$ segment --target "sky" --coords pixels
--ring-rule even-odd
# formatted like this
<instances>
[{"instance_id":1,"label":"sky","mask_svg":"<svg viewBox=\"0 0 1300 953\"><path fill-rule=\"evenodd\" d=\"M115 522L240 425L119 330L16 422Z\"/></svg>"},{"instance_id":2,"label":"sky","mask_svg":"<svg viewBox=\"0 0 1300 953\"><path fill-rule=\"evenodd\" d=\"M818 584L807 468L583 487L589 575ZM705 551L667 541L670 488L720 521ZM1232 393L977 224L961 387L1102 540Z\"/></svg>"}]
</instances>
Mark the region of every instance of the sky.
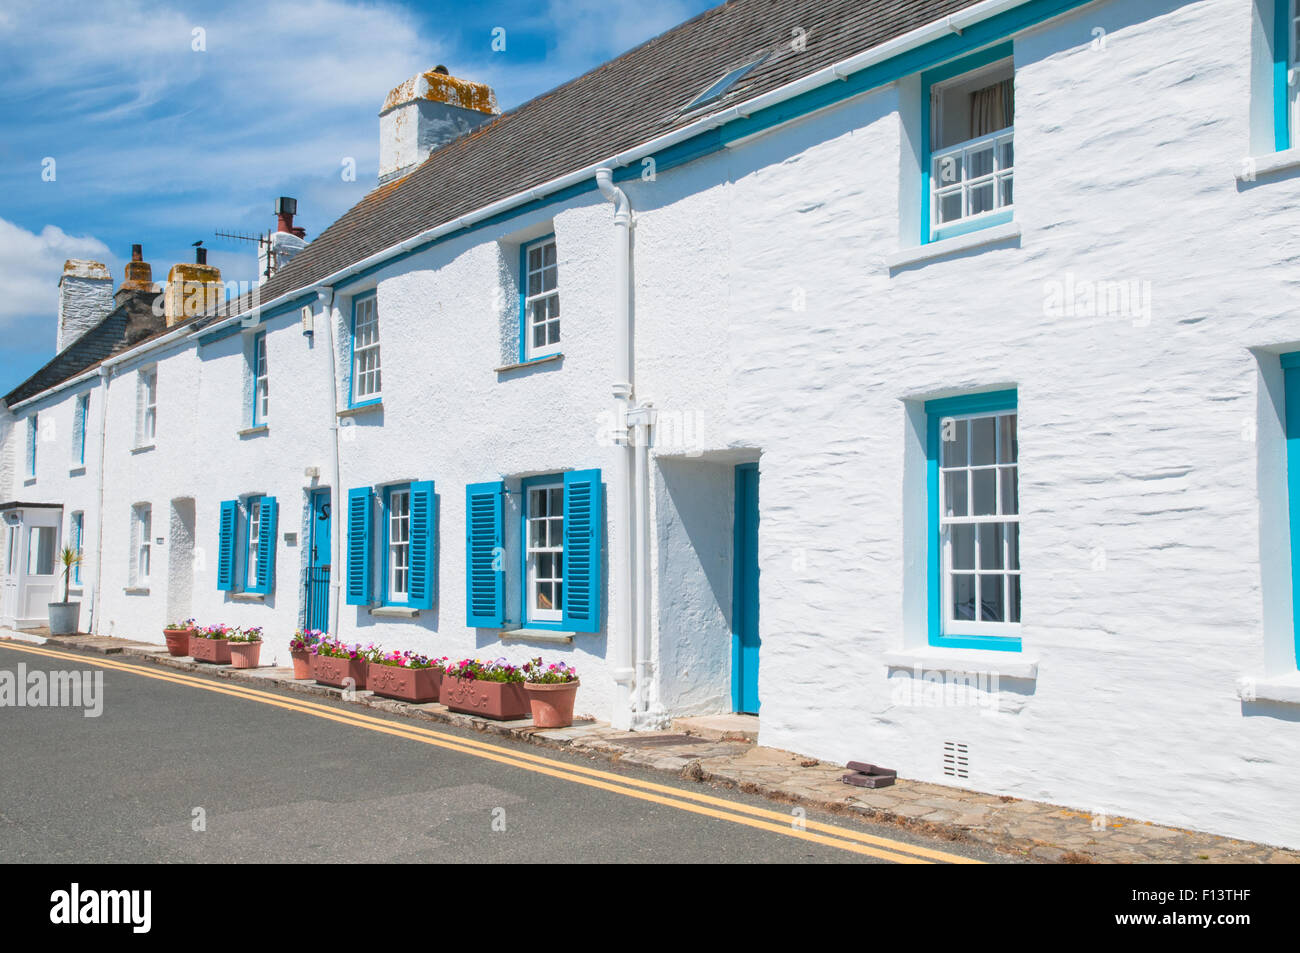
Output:
<instances>
[{"instance_id":1,"label":"sky","mask_svg":"<svg viewBox=\"0 0 1300 953\"><path fill-rule=\"evenodd\" d=\"M379 108L390 88L421 71L444 63L453 75L492 86L504 111L535 97L708 8L719 0L543 0L473 3L330 0L213 2L5 0L0 10L0 395L10 390L54 356L59 276L68 257L105 262L118 286L133 243L141 243L157 282L176 262L193 260L193 243L201 239L225 280L252 280L256 275L255 245L213 237L216 230L257 234L274 226L274 198L293 195L309 241L372 188L377 180ZM343 174L349 159L355 166L354 181Z\"/></svg>"}]
</instances>

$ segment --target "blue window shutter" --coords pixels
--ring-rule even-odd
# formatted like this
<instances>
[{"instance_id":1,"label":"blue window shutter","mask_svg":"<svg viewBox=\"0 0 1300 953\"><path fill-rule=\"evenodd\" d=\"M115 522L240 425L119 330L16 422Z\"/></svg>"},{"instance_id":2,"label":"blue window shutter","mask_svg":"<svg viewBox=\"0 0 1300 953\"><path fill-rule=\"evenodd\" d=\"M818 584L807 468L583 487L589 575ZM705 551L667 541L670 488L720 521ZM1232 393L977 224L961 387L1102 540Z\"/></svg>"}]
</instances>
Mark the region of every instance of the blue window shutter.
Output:
<instances>
[{"instance_id":1,"label":"blue window shutter","mask_svg":"<svg viewBox=\"0 0 1300 953\"><path fill-rule=\"evenodd\" d=\"M412 608L429 609L433 608L433 596L436 585L436 533L437 529L436 500L433 481L413 482L410 488L408 603Z\"/></svg>"},{"instance_id":2,"label":"blue window shutter","mask_svg":"<svg viewBox=\"0 0 1300 953\"><path fill-rule=\"evenodd\" d=\"M350 605L367 605L371 603L371 543L372 505L370 487L349 489L348 499L347 582L346 602Z\"/></svg>"},{"instance_id":3,"label":"blue window shutter","mask_svg":"<svg viewBox=\"0 0 1300 953\"><path fill-rule=\"evenodd\" d=\"M259 519L258 562L256 584L250 591L267 595L273 591L278 507L275 497L261 497Z\"/></svg>"},{"instance_id":4,"label":"blue window shutter","mask_svg":"<svg viewBox=\"0 0 1300 953\"><path fill-rule=\"evenodd\" d=\"M466 527L467 625L471 627L500 628L504 623L503 505L504 482L469 484L466 489Z\"/></svg>"},{"instance_id":5,"label":"blue window shutter","mask_svg":"<svg viewBox=\"0 0 1300 953\"><path fill-rule=\"evenodd\" d=\"M238 501L230 500L220 503L219 541L217 575L217 586L219 590L230 591L234 589L235 540L235 531L238 507Z\"/></svg>"},{"instance_id":6,"label":"blue window shutter","mask_svg":"<svg viewBox=\"0 0 1300 953\"><path fill-rule=\"evenodd\" d=\"M571 631L592 633L599 632L601 623L602 569L602 542L604 526L601 474L599 470L570 471L564 474L564 581L562 603L562 627Z\"/></svg>"}]
</instances>

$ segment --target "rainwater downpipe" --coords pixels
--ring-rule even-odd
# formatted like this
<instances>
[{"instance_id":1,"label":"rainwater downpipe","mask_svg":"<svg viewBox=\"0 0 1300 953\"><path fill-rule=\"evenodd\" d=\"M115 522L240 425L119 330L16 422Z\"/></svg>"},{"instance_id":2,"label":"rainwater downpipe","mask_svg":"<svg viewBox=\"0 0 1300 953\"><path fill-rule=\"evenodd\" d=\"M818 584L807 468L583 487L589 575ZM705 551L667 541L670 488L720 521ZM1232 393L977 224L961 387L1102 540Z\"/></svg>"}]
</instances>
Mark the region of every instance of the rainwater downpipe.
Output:
<instances>
[{"instance_id":1,"label":"rainwater downpipe","mask_svg":"<svg viewBox=\"0 0 1300 953\"><path fill-rule=\"evenodd\" d=\"M630 483L632 448L627 428L633 393L633 363L631 349L630 279L629 274L631 248L630 235L631 219L630 204L625 193L612 183L612 170L600 167L595 174L596 182L603 197L614 204L614 251L613 290L615 348L613 392L615 421L613 439L620 451L615 454L614 474L611 483L611 512L620 530L618 536L620 544L613 552L614 578L618 597L615 603L617 614L611 613L610 652L615 688L611 726L621 731L631 728L636 700L633 693L636 671L633 666L637 607L633 600L634 583L633 570L637 544Z\"/></svg>"},{"instance_id":2,"label":"rainwater downpipe","mask_svg":"<svg viewBox=\"0 0 1300 953\"><path fill-rule=\"evenodd\" d=\"M337 516L344 511L341 478L341 447L338 412L338 371L334 337L335 325L333 311L335 292L333 288L318 288L315 293L322 308L321 319L325 327L332 399L330 406L331 413L330 428L332 443L330 459L331 513L331 559L328 616L328 634L331 639L337 639L342 581L341 555L343 520Z\"/></svg>"},{"instance_id":3,"label":"rainwater downpipe","mask_svg":"<svg viewBox=\"0 0 1300 953\"><path fill-rule=\"evenodd\" d=\"M99 369L100 386L100 441L97 487L98 504L96 513L95 586L91 602L91 621L88 628L96 634L101 634L100 623L100 611L102 607L103 549L104 504L105 496L105 465L107 438L107 419L108 393L112 372L111 366L102 364Z\"/></svg>"}]
</instances>

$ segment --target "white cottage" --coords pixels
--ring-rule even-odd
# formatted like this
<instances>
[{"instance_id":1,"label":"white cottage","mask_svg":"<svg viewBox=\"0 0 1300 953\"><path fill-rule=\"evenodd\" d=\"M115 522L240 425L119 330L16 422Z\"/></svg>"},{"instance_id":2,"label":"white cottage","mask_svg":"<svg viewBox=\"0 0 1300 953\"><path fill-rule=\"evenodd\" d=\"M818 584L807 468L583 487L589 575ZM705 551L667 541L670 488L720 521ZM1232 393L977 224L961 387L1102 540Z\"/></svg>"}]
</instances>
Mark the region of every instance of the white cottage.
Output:
<instances>
[{"instance_id":1,"label":"white cottage","mask_svg":"<svg viewBox=\"0 0 1300 953\"><path fill-rule=\"evenodd\" d=\"M1291 539L1300 475L1300 328L1291 295L1299 188L1292 0L919 0L913 3L734 0L500 117L488 89L432 70L397 87L382 107L381 185L308 245L281 238L270 279L233 309L187 315L184 291L220 277L177 265L163 315L130 323L131 293L99 324L62 320L72 344L7 398L5 620L31 623L43 540L30 524L59 512L55 542L77 538L88 555L81 582L95 632L159 641L169 618L263 625L281 663L288 634L307 623L351 639L448 656L562 657L583 671L579 708L623 727L657 727L677 715L729 711L760 713L759 742L832 760L872 760L908 776L1299 847L1300 680ZM67 298L68 307L107 307L97 285Z\"/></svg>"}]
</instances>

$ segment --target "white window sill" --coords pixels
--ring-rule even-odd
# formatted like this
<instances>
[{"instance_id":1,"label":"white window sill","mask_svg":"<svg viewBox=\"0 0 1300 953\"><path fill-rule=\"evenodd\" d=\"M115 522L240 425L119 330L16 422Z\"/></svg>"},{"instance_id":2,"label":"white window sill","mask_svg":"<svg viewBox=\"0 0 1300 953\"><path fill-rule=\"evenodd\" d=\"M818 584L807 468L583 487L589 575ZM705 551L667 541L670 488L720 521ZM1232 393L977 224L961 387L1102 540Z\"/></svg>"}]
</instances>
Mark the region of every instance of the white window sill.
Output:
<instances>
[{"instance_id":1,"label":"white window sill","mask_svg":"<svg viewBox=\"0 0 1300 953\"><path fill-rule=\"evenodd\" d=\"M146 586L128 586L123 589L124 594L129 595L150 595L150 588Z\"/></svg>"},{"instance_id":2,"label":"white window sill","mask_svg":"<svg viewBox=\"0 0 1300 953\"><path fill-rule=\"evenodd\" d=\"M69 476L76 476L85 475L86 471L86 466L83 464L72 466L69 470Z\"/></svg>"},{"instance_id":3,"label":"white window sill","mask_svg":"<svg viewBox=\"0 0 1300 953\"><path fill-rule=\"evenodd\" d=\"M535 629L522 627L513 629L504 629L500 631L500 639L505 640L525 640L534 642L555 643L572 643L576 634L574 632L549 629Z\"/></svg>"},{"instance_id":4,"label":"white window sill","mask_svg":"<svg viewBox=\"0 0 1300 953\"><path fill-rule=\"evenodd\" d=\"M1248 157L1243 160L1236 174L1236 181L1246 183L1252 182L1263 176L1294 169L1300 168L1300 147L1265 155Z\"/></svg>"},{"instance_id":5,"label":"white window sill","mask_svg":"<svg viewBox=\"0 0 1300 953\"><path fill-rule=\"evenodd\" d=\"M82 596L84 593L84 588L75 585L70 587L68 591L70 600L74 596Z\"/></svg>"},{"instance_id":6,"label":"white window sill","mask_svg":"<svg viewBox=\"0 0 1300 953\"><path fill-rule=\"evenodd\" d=\"M238 434L241 438L265 434L269 432L269 424L260 424L239 430Z\"/></svg>"},{"instance_id":7,"label":"white window sill","mask_svg":"<svg viewBox=\"0 0 1300 953\"><path fill-rule=\"evenodd\" d=\"M418 617L421 610L416 608L400 606L380 606L369 609L369 615L380 618L395 618L412 619Z\"/></svg>"},{"instance_id":8,"label":"white window sill","mask_svg":"<svg viewBox=\"0 0 1300 953\"><path fill-rule=\"evenodd\" d=\"M1236 686L1238 698L1246 702L1269 702L1285 704L1300 705L1300 672L1290 674L1258 677L1243 677L1238 679Z\"/></svg>"},{"instance_id":9,"label":"white window sill","mask_svg":"<svg viewBox=\"0 0 1300 953\"><path fill-rule=\"evenodd\" d=\"M929 261L983 246L1013 240L1018 243L1021 236L1021 228L1018 222L1012 221L941 240L900 250L886 257L886 266L891 270Z\"/></svg>"},{"instance_id":10,"label":"white window sill","mask_svg":"<svg viewBox=\"0 0 1300 953\"><path fill-rule=\"evenodd\" d=\"M149 443L151 444L141 445L130 450L131 454L139 454L152 451L156 448L155 444Z\"/></svg>"},{"instance_id":11,"label":"white window sill","mask_svg":"<svg viewBox=\"0 0 1300 953\"><path fill-rule=\"evenodd\" d=\"M383 407L382 401L375 401L375 402L344 409L337 412L337 417L342 418L352 417L362 415L369 413L382 411Z\"/></svg>"},{"instance_id":12,"label":"white window sill","mask_svg":"<svg viewBox=\"0 0 1300 953\"><path fill-rule=\"evenodd\" d=\"M235 592L230 595L231 600L236 602L257 603L265 603L265 595L260 593Z\"/></svg>"},{"instance_id":13,"label":"white window sill","mask_svg":"<svg viewBox=\"0 0 1300 953\"><path fill-rule=\"evenodd\" d=\"M525 361L500 366L495 368L495 372L500 374L562 360L563 353L555 353L525 360Z\"/></svg>"},{"instance_id":14,"label":"white window sill","mask_svg":"<svg viewBox=\"0 0 1300 953\"><path fill-rule=\"evenodd\" d=\"M1019 652L976 649L948 649L929 646L914 649L886 652L883 657L886 666L892 668L908 668L926 671L939 671L997 675L1001 677L1035 680L1037 676L1039 660Z\"/></svg>"}]
</instances>

